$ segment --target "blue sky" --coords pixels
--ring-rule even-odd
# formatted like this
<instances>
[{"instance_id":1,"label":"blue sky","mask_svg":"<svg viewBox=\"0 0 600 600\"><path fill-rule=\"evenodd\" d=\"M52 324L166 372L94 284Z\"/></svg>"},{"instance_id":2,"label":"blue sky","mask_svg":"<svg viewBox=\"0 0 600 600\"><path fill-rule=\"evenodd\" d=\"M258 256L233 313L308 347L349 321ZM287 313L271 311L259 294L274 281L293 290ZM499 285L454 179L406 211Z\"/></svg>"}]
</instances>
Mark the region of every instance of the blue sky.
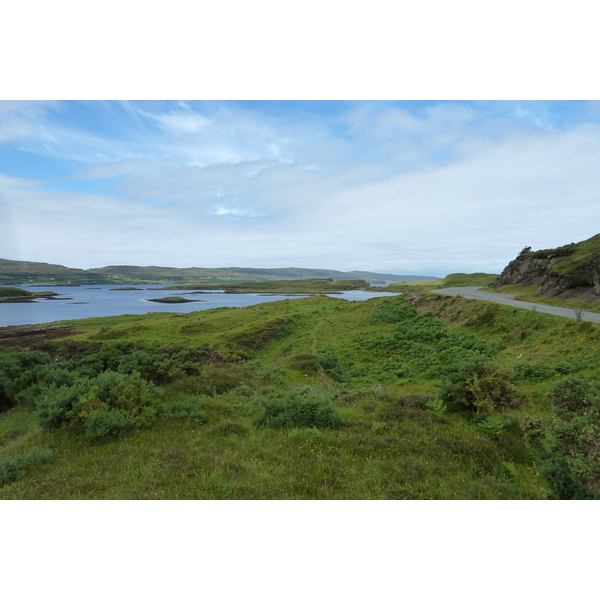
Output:
<instances>
[{"instance_id":1,"label":"blue sky","mask_svg":"<svg viewBox=\"0 0 600 600\"><path fill-rule=\"evenodd\" d=\"M453 272L499 272L524 246L551 247L595 236L600 222L600 102L557 101L141 101L0 101L0 258L49 262L84 268L116 264L179 266L311 267L441 276Z\"/></svg>"}]
</instances>

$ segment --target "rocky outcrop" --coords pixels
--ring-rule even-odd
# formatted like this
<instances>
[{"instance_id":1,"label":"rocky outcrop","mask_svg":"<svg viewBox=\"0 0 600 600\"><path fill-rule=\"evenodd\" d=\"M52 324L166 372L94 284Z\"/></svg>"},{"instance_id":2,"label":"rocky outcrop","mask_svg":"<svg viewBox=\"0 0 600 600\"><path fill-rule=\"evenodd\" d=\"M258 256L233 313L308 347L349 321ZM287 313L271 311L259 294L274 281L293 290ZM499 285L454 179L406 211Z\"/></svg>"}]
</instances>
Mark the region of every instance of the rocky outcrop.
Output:
<instances>
[{"instance_id":1,"label":"rocky outcrop","mask_svg":"<svg viewBox=\"0 0 600 600\"><path fill-rule=\"evenodd\" d=\"M600 302L600 266L600 255L587 255L575 260L573 256L577 245L574 244L554 250L546 250L535 252L524 252L506 266L502 273L491 285L495 287L514 284L525 286L537 285L538 289L536 295L569 298L580 297Z\"/></svg>"}]
</instances>

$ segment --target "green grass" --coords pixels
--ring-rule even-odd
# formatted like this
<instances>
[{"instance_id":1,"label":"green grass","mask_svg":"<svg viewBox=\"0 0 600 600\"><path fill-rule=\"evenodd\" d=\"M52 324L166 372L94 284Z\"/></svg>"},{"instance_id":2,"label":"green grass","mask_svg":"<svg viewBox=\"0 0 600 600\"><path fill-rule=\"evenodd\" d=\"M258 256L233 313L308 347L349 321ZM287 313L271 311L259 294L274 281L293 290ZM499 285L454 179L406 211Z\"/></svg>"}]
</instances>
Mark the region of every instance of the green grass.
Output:
<instances>
[{"instance_id":1,"label":"green grass","mask_svg":"<svg viewBox=\"0 0 600 600\"><path fill-rule=\"evenodd\" d=\"M448 274L444 279L430 280L424 280L407 283L398 283L391 284L382 289L386 291L402 292L403 291L424 291L449 287L480 287L487 286L495 280L499 275L480 273L465 274L461 273Z\"/></svg>"},{"instance_id":2,"label":"green grass","mask_svg":"<svg viewBox=\"0 0 600 600\"><path fill-rule=\"evenodd\" d=\"M493 293L501 293L514 294L514 299L521 301L575 309L580 309L591 312L600 312L600 302L590 302L582 300L558 298L554 296L550 297L542 296L537 296L538 286L534 285L530 286L523 286L514 284L496 287L486 287L485 291Z\"/></svg>"},{"instance_id":3,"label":"green grass","mask_svg":"<svg viewBox=\"0 0 600 600\"><path fill-rule=\"evenodd\" d=\"M22 297L31 296L32 293L16 287L0 286L0 298Z\"/></svg>"},{"instance_id":4,"label":"green grass","mask_svg":"<svg viewBox=\"0 0 600 600\"><path fill-rule=\"evenodd\" d=\"M558 273L563 275L585 266L597 258L600 254L600 233L587 240L575 244L564 246L555 250L544 250L532 253L534 257L550 252L562 251L566 254L567 258L553 264L551 268Z\"/></svg>"},{"instance_id":5,"label":"green grass","mask_svg":"<svg viewBox=\"0 0 600 600\"><path fill-rule=\"evenodd\" d=\"M589 379L598 379L600 362L599 331L596 325L493 304L426 293L415 295L410 302L422 316L411 321L402 310L390 310L401 298L376 298L362 303L321 296L289 300L243 308L217 309L186 314L158 313L71 321L78 333L62 341L37 345L55 357L75 356L103 345L125 342L157 352L182 348L198 350L204 363L201 376L177 377L163 387L165 403L193 402L207 422L178 419L158 419L151 427L134 431L125 439L94 443L87 440L75 423L52 431L40 428L32 409L18 408L0 413L0 456L24 455L32 449L52 450L52 461L31 466L23 478L0 488L0 498L9 499L130 499L542 499L548 486L538 471L537 450L526 443L523 437L509 430L490 438L468 414L430 411L426 403L436 396L445 377L432 371L431 356L443 365L471 352L460 340L478 343L500 367L519 367L524 376L514 382L524 394L526 402L499 417L538 418L549 428L555 415L545 394L551 383L568 371ZM293 394L330 402L343 421L339 429L288 426L280 429L257 426L266 406Z\"/></svg>"}]
</instances>

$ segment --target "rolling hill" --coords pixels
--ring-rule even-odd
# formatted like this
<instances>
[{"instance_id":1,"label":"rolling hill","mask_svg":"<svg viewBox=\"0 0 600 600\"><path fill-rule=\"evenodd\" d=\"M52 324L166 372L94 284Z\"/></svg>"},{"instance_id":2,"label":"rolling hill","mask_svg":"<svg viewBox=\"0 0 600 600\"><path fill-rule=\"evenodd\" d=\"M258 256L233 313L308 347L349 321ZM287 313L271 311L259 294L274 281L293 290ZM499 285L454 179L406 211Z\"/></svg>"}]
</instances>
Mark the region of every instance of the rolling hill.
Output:
<instances>
[{"instance_id":1,"label":"rolling hill","mask_svg":"<svg viewBox=\"0 0 600 600\"><path fill-rule=\"evenodd\" d=\"M184 268L149 266L116 265L90 269L74 269L60 265L45 263L0 259L0 285L47 284L89 284L142 282L151 283L209 283L214 284L240 282L325 278L337 281L363 279L369 283L381 283L404 282L436 278L429 276L385 274L363 271L342 272L337 270L294 268L242 268L238 267L216 268L202 268L198 267Z\"/></svg>"}]
</instances>

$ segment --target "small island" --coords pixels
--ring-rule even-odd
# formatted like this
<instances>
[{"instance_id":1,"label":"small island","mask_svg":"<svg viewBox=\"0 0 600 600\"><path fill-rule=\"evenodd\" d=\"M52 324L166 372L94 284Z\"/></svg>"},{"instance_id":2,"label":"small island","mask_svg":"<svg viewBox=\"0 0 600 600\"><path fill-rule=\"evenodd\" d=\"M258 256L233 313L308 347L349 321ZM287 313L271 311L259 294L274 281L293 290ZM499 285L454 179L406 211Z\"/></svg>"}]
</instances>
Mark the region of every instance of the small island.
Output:
<instances>
[{"instance_id":1,"label":"small island","mask_svg":"<svg viewBox=\"0 0 600 600\"><path fill-rule=\"evenodd\" d=\"M168 297L152 299L148 299L148 301L153 302L169 304L184 303L195 302L199 302L202 300L194 300L183 298L179 296L170 296Z\"/></svg>"},{"instance_id":2,"label":"small island","mask_svg":"<svg viewBox=\"0 0 600 600\"><path fill-rule=\"evenodd\" d=\"M59 295L55 292L31 292L18 288L14 287L0 286L0 302L10 303L27 302L33 302L38 298L53 299L53 297Z\"/></svg>"}]
</instances>

